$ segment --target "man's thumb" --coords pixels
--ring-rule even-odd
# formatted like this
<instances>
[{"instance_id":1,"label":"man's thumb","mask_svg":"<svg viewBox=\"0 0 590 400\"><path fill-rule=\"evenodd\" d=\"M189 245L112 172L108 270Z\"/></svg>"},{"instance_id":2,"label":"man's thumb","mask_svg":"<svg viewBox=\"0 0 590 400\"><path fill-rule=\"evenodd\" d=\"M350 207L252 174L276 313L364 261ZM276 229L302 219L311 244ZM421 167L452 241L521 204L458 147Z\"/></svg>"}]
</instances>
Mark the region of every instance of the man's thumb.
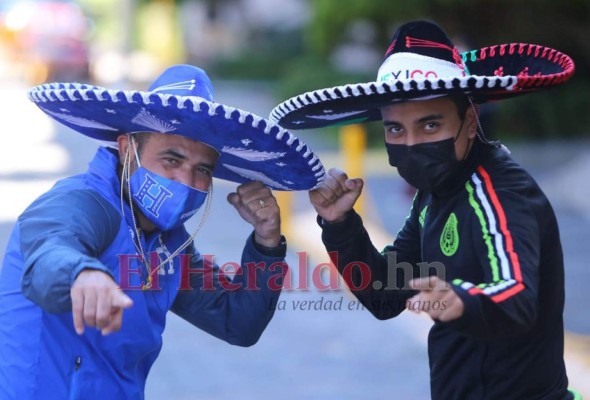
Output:
<instances>
[{"instance_id":1,"label":"man's thumb","mask_svg":"<svg viewBox=\"0 0 590 400\"><path fill-rule=\"evenodd\" d=\"M357 193L357 194L361 192L364 185L364 182L362 178L355 178L353 179L347 179L345 182L345 186L351 191Z\"/></svg>"},{"instance_id":2,"label":"man's thumb","mask_svg":"<svg viewBox=\"0 0 590 400\"><path fill-rule=\"evenodd\" d=\"M235 207L237 207L237 205L239 202L239 196L237 193L233 192L234 193L229 193L227 197L227 201Z\"/></svg>"}]
</instances>

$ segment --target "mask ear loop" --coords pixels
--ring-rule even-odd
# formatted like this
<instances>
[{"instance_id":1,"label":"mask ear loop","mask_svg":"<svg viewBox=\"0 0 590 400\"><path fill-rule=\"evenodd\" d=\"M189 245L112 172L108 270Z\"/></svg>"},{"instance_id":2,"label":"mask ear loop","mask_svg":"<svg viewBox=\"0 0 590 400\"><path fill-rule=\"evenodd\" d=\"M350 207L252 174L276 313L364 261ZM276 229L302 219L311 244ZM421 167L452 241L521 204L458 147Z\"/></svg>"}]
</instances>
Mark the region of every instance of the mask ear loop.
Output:
<instances>
[{"instance_id":1,"label":"mask ear loop","mask_svg":"<svg viewBox=\"0 0 590 400\"><path fill-rule=\"evenodd\" d=\"M133 227L137 237L138 247L136 244L136 248L139 247L138 249L143 257L145 262L147 263L147 259L144 252L141 241L141 231L137 223L133 206L133 202L131 192L130 177L130 143L133 144L135 154L138 165L138 167L140 166L136 147L134 137L130 135L128 143L128 152L129 156L125 158L127 161L126 176L126 180L128 192L128 196L129 206L131 210L131 214L133 223ZM151 272L148 279L150 279L148 285L151 284Z\"/></svg>"},{"instance_id":2,"label":"mask ear loop","mask_svg":"<svg viewBox=\"0 0 590 400\"><path fill-rule=\"evenodd\" d=\"M124 204L124 190L125 184L128 179L129 175L128 170L128 163L130 152L130 148L129 141L125 152L125 156L123 162L123 166L120 179L121 183L120 190L120 197L121 211L123 215L124 217L125 215Z\"/></svg>"},{"instance_id":3,"label":"mask ear loop","mask_svg":"<svg viewBox=\"0 0 590 400\"><path fill-rule=\"evenodd\" d=\"M138 167L141 167L141 163L140 162L136 145L135 141L133 136L131 135L130 137L132 145L133 145L134 151L135 156Z\"/></svg>"},{"instance_id":4,"label":"mask ear loop","mask_svg":"<svg viewBox=\"0 0 590 400\"><path fill-rule=\"evenodd\" d=\"M120 192L121 210L122 213L125 217L124 200L124 191L125 185L127 185L129 205L131 212L135 232L139 235L140 232L137 226L133 210L133 206L131 194L130 181L130 154L131 142L134 140L130 134L125 155L121 177L121 188Z\"/></svg>"}]
</instances>

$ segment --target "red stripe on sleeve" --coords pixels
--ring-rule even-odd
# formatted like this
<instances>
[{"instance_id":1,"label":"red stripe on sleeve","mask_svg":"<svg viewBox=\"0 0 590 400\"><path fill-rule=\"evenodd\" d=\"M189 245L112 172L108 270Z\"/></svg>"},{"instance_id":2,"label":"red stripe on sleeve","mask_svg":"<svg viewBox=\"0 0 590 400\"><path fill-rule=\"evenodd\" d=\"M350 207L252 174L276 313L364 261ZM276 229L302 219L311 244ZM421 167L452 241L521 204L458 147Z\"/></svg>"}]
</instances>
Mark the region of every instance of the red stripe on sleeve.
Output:
<instances>
[{"instance_id":1,"label":"red stripe on sleeve","mask_svg":"<svg viewBox=\"0 0 590 400\"><path fill-rule=\"evenodd\" d=\"M506 249L509 254L511 263L513 267L515 280L520 283L522 282L522 275L518 255L514 252L513 241L510 231L508 229L506 215L494 189L489 175L485 169L480 165L477 169L478 173L483 177L486 188L489 194L499 219L500 227L501 230L506 242Z\"/></svg>"}]
</instances>

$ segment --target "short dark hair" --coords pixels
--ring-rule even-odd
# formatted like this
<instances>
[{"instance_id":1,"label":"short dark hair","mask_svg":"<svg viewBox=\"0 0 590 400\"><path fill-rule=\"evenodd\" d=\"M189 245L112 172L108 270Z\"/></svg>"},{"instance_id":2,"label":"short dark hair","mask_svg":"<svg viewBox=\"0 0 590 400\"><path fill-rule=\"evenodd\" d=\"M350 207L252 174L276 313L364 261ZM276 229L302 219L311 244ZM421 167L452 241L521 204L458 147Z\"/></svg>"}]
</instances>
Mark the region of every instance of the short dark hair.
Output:
<instances>
[{"instance_id":1,"label":"short dark hair","mask_svg":"<svg viewBox=\"0 0 590 400\"><path fill-rule=\"evenodd\" d=\"M141 156L142 150L145 144L148 141L152 134L151 132L137 132L139 133L134 133L132 134L135 139L137 146L137 151L139 156Z\"/></svg>"}]
</instances>

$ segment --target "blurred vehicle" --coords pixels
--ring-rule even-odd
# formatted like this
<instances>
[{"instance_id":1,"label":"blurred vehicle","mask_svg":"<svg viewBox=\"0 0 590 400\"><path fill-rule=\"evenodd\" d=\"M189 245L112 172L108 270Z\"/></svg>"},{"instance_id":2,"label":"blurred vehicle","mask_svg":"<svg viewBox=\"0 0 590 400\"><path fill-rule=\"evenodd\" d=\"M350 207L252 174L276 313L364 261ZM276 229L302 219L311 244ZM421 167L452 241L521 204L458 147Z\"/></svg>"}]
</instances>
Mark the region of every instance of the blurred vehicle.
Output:
<instances>
[{"instance_id":1,"label":"blurred vehicle","mask_svg":"<svg viewBox=\"0 0 590 400\"><path fill-rule=\"evenodd\" d=\"M0 59L12 66L12 70L21 78L30 83L37 83L49 80L89 80L89 48L88 39L90 31L90 20L86 17L78 4L73 0L0 0Z\"/></svg>"}]
</instances>

